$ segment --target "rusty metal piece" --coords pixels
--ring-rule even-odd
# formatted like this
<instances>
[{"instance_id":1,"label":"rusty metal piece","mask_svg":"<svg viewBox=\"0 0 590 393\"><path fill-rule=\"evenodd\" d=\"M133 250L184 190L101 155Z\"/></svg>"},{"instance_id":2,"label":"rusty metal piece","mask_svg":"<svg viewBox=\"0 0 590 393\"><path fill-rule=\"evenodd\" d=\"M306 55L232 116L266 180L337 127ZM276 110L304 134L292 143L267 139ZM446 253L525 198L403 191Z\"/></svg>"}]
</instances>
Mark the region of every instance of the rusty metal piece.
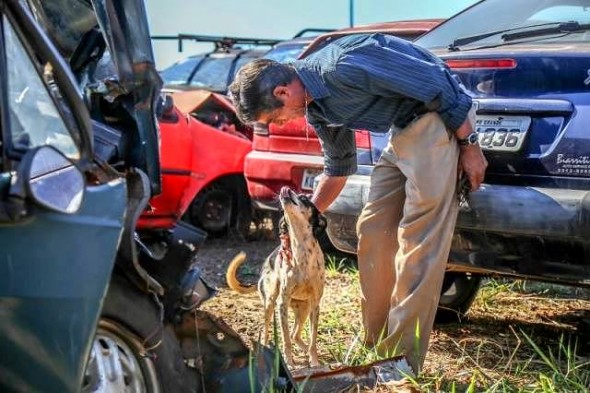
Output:
<instances>
[{"instance_id":1,"label":"rusty metal piece","mask_svg":"<svg viewBox=\"0 0 590 393\"><path fill-rule=\"evenodd\" d=\"M405 377L414 375L409 365L403 355L378 361L365 365L332 369L330 367L312 368L293 371L293 377L298 386L298 392L321 392L325 393L348 392L351 388L368 389L373 389L379 384L385 384L401 380Z\"/></svg>"}]
</instances>

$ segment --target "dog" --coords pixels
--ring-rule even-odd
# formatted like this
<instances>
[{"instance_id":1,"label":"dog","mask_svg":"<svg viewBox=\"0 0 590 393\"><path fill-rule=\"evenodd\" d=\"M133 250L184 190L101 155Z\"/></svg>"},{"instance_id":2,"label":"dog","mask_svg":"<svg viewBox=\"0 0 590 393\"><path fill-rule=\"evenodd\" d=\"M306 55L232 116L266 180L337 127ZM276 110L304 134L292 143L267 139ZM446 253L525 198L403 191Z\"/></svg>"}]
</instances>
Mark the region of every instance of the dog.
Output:
<instances>
[{"instance_id":1,"label":"dog","mask_svg":"<svg viewBox=\"0 0 590 393\"><path fill-rule=\"evenodd\" d=\"M324 256L317 237L325 230L326 221L311 201L305 195L298 195L287 187L282 187L279 198L284 215L279 226L281 243L266 259L262 267L259 281L257 287L264 309L264 333L263 344L268 345L270 325L276 308L279 312L279 324L283 342L285 358L289 367L293 367L292 341L304 351L309 353L310 366L319 366L317 347L317 335L321 300L325 284L325 267ZM241 293L253 292L257 288L244 286L237 280L236 273L238 268L246 260L246 255L242 252L235 257L230 264L226 274L226 282L231 289ZM309 345L305 344L301 337L304 324L309 317L311 330ZM292 335L289 334L288 317L289 306L293 310L295 319Z\"/></svg>"}]
</instances>

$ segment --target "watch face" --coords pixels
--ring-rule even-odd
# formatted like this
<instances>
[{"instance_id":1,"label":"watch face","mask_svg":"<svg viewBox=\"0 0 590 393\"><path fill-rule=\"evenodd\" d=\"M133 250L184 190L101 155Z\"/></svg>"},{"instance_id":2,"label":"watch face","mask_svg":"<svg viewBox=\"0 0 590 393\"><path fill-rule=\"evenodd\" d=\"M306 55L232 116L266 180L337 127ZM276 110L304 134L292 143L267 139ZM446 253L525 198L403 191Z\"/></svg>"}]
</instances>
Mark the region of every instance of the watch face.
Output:
<instances>
[{"instance_id":1,"label":"watch face","mask_svg":"<svg viewBox=\"0 0 590 393\"><path fill-rule=\"evenodd\" d=\"M476 144L478 141L478 134L474 132L475 133L471 133L468 137L468 143L471 144Z\"/></svg>"}]
</instances>

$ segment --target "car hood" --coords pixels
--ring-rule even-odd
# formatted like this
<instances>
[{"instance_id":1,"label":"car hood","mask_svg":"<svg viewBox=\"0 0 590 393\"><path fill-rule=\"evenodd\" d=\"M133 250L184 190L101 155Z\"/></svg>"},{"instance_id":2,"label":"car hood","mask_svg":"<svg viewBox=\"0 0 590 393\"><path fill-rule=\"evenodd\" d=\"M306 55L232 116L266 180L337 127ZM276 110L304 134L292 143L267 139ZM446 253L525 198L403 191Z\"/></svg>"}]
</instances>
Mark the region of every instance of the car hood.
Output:
<instances>
[{"instance_id":1,"label":"car hood","mask_svg":"<svg viewBox=\"0 0 590 393\"><path fill-rule=\"evenodd\" d=\"M126 160L128 166L138 168L146 172L151 181L152 193L160 193L159 132L155 112L160 100L161 79L156 69L145 8L143 0L28 0L27 3L33 14L69 64L80 85L81 89L87 97L99 95L111 103L120 102L121 109L128 113L125 132L136 132Z\"/></svg>"},{"instance_id":2,"label":"car hood","mask_svg":"<svg viewBox=\"0 0 590 393\"><path fill-rule=\"evenodd\" d=\"M204 90L193 90L189 91L183 91L170 93L173 97L175 106L183 113L188 114L198 111L203 107L212 104L218 106L227 111L235 113L235 108L227 97L223 95Z\"/></svg>"}]
</instances>

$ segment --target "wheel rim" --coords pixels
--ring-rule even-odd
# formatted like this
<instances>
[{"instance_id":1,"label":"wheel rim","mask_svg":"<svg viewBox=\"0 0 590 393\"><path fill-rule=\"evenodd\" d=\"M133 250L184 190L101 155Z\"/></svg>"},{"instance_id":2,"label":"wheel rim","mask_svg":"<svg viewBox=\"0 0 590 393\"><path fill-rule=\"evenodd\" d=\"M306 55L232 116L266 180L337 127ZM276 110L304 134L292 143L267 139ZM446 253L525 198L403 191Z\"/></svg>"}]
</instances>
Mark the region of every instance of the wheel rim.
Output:
<instances>
[{"instance_id":1,"label":"wheel rim","mask_svg":"<svg viewBox=\"0 0 590 393\"><path fill-rule=\"evenodd\" d=\"M84 393L92 392L107 393L123 392L128 393L159 392L155 368L151 359L140 355L144 348L135 336L121 326L113 322L101 320L97 331L85 372L82 389Z\"/></svg>"},{"instance_id":2,"label":"wheel rim","mask_svg":"<svg viewBox=\"0 0 590 393\"><path fill-rule=\"evenodd\" d=\"M208 231L221 231L229 226L230 215L232 203L232 198L226 191L218 190L213 190L196 208L195 215L202 228Z\"/></svg>"}]
</instances>

